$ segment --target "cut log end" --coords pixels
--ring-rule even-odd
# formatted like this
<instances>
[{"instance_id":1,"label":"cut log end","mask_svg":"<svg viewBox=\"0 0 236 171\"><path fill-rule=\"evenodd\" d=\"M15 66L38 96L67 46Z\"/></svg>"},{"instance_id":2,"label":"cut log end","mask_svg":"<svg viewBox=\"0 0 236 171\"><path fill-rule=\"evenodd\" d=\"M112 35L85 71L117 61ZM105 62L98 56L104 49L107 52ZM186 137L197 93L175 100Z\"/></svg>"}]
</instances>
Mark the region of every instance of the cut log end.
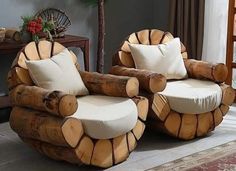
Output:
<instances>
[{"instance_id":1,"label":"cut log end","mask_svg":"<svg viewBox=\"0 0 236 171\"><path fill-rule=\"evenodd\" d=\"M126 85L126 91L128 96L131 97L137 96L139 92L139 83L137 79L138 78L133 77L129 79Z\"/></svg>"},{"instance_id":2,"label":"cut log end","mask_svg":"<svg viewBox=\"0 0 236 171\"><path fill-rule=\"evenodd\" d=\"M78 105L76 97L72 95L67 95L63 96L60 100L59 105L59 113L62 114L60 115L64 117L72 115L77 109L78 107Z\"/></svg>"},{"instance_id":3,"label":"cut log end","mask_svg":"<svg viewBox=\"0 0 236 171\"><path fill-rule=\"evenodd\" d=\"M167 82L165 77L163 75L159 74L153 74L153 77L152 75L149 81L149 84L151 92L156 93L156 92L160 92L164 90L166 86L166 82Z\"/></svg>"},{"instance_id":4,"label":"cut log end","mask_svg":"<svg viewBox=\"0 0 236 171\"><path fill-rule=\"evenodd\" d=\"M135 103L137 107L138 112L138 116L141 120L146 121L147 116L148 112L149 104L148 99L147 99L143 97L140 96L136 97L132 98L132 99Z\"/></svg>"},{"instance_id":5,"label":"cut log end","mask_svg":"<svg viewBox=\"0 0 236 171\"><path fill-rule=\"evenodd\" d=\"M226 66L226 65L219 63L221 64L218 64L214 67L213 72L213 76L215 80L215 81L220 82L224 82L226 79L228 74L228 70Z\"/></svg>"}]
</instances>

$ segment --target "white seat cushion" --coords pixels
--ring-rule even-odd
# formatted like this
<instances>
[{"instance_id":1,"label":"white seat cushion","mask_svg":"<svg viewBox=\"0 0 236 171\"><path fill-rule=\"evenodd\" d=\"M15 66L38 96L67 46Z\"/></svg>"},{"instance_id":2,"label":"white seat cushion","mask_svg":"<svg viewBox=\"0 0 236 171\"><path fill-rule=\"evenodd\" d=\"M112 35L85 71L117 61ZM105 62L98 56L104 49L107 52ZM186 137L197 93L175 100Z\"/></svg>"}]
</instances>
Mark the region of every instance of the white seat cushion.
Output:
<instances>
[{"instance_id":1,"label":"white seat cushion","mask_svg":"<svg viewBox=\"0 0 236 171\"><path fill-rule=\"evenodd\" d=\"M116 137L124 134L128 132L133 129L137 121L137 117L138 117L136 104L129 98L113 97L97 95L90 95L86 96L77 98L78 104L78 109L74 115L72 116L81 120L86 134L93 138L98 139L107 139Z\"/></svg>"},{"instance_id":2,"label":"white seat cushion","mask_svg":"<svg viewBox=\"0 0 236 171\"><path fill-rule=\"evenodd\" d=\"M188 79L186 80L172 81L167 83L167 85L164 91L159 94L161 94L167 97L168 100L170 105L171 109L180 113L191 114L198 114L202 113L209 112L215 109L220 105L222 96L222 91L220 87L216 83L209 81L198 80L192 79Z\"/></svg>"}]
</instances>

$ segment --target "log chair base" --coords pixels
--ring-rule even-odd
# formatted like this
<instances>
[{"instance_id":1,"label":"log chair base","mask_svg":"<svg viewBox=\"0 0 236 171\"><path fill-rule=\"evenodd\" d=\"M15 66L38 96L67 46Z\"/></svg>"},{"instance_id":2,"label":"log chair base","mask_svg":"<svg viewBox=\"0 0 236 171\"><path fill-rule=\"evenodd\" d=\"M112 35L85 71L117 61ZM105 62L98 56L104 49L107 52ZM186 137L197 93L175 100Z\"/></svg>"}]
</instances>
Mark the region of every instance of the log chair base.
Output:
<instances>
[{"instance_id":1,"label":"log chair base","mask_svg":"<svg viewBox=\"0 0 236 171\"><path fill-rule=\"evenodd\" d=\"M216 126L217 126L222 122L223 118L229 110L229 106L233 103L234 99L234 94L232 88L224 84L220 84L223 92L223 95L221 103L216 109L210 112L199 114L184 114L173 111L169 106L168 101L166 97L157 93L153 95L145 95L149 100L150 105L149 106L148 122L147 124L149 129L163 132L180 139L187 140L193 139L197 137L205 136L208 133L214 130Z\"/></svg>"},{"instance_id":2,"label":"log chair base","mask_svg":"<svg viewBox=\"0 0 236 171\"><path fill-rule=\"evenodd\" d=\"M135 148L145 129L144 121L146 120L149 106L148 101L146 98L140 96L132 98L132 99L137 106L138 112L138 119L135 127L130 131L123 135L110 139L102 139L100 140L94 139L85 134L83 127L80 121L70 117L66 118L62 118L51 115L44 112L36 111L21 107L14 107L11 114L10 124L12 128L19 136L23 141L41 153L55 160L67 161L67 162L81 165L81 164L97 166L98 167L107 168L119 163L127 159L129 155Z\"/></svg>"}]
</instances>

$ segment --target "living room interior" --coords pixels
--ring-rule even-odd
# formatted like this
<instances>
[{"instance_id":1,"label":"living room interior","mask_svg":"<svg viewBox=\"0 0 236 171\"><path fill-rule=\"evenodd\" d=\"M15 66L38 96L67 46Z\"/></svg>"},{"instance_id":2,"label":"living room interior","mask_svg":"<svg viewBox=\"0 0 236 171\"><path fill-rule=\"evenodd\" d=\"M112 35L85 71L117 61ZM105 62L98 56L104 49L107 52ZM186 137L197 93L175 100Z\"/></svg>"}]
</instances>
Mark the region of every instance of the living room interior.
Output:
<instances>
[{"instance_id":1,"label":"living room interior","mask_svg":"<svg viewBox=\"0 0 236 171\"><path fill-rule=\"evenodd\" d=\"M0 120L0 169L5 171L82 170L140 171L145 170L155 171L174 170L236 170L236 116L235 93L236 85L235 58L236 24L235 26L236 0L144 0L70 0L66 1L26 0L2 0L0 8Z\"/></svg>"}]
</instances>

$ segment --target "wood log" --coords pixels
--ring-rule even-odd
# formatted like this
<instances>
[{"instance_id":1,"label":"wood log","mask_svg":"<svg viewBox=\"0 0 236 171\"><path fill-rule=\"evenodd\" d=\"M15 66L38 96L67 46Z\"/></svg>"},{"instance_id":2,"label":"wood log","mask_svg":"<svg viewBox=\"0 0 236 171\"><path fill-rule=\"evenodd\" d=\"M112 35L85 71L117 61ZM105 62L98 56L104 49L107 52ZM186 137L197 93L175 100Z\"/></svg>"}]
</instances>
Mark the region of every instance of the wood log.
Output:
<instances>
[{"instance_id":1,"label":"wood log","mask_svg":"<svg viewBox=\"0 0 236 171\"><path fill-rule=\"evenodd\" d=\"M207 62L194 60L192 59L184 59L185 66L187 70L188 74L189 77L199 79L208 79L218 83L223 82L226 80L228 73L227 66L222 63L216 64L214 65Z\"/></svg>"},{"instance_id":2,"label":"wood log","mask_svg":"<svg viewBox=\"0 0 236 171\"><path fill-rule=\"evenodd\" d=\"M16 67L12 69L8 72L7 80L8 84L9 91L10 90L19 85L24 84L22 85L27 85L31 86L34 85L34 84L29 74L28 70L18 67Z\"/></svg>"},{"instance_id":3,"label":"wood log","mask_svg":"<svg viewBox=\"0 0 236 171\"><path fill-rule=\"evenodd\" d=\"M38 110L48 112L53 115L64 117L69 116L75 113L77 109L78 106L76 97L73 95L69 95L59 91L50 91L39 87L33 86L29 86L19 85L12 90L10 91L10 95L13 105L25 107L27 107Z\"/></svg>"},{"instance_id":4,"label":"wood log","mask_svg":"<svg viewBox=\"0 0 236 171\"><path fill-rule=\"evenodd\" d=\"M157 94L147 96L149 100L150 108L148 116L149 117L153 119L157 119L163 121L165 121L171 110L167 99L166 97L160 94L156 93Z\"/></svg>"},{"instance_id":5,"label":"wood log","mask_svg":"<svg viewBox=\"0 0 236 171\"><path fill-rule=\"evenodd\" d=\"M76 148L74 149L75 148L62 147L58 146L43 142L40 141L27 138L21 137L22 140L26 143L30 145L30 146L38 151L43 154L55 160L59 160L66 161L70 163L77 164L81 165L82 163L78 157L76 152Z\"/></svg>"},{"instance_id":6,"label":"wood log","mask_svg":"<svg viewBox=\"0 0 236 171\"><path fill-rule=\"evenodd\" d=\"M14 60L12 64L11 68L18 67L25 68L23 69L28 69L26 65L26 62L25 61L27 60L23 52L20 51L17 55L17 56Z\"/></svg>"},{"instance_id":7,"label":"wood log","mask_svg":"<svg viewBox=\"0 0 236 171\"><path fill-rule=\"evenodd\" d=\"M131 52L129 47L129 43L126 39L121 46L120 50L126 52L130 53Z\"/></svg>"},{"instance_id":8,"label":"wood log","mask_svg":"<svg viewBox=\"0 0 236 171\"><path fill-rule=\"evenodd\" d=\"M105 168L109 167L113 165L112 150L112 144L110 140L98 140L96 143L94 148L92 157L91 162L92 165L100 167Z\"/></svg>"},{"instance_id":9,"label":"wood log","mask_svg":"<svg viewBox=\"0 0 236 171\"><path fill-rule=\"evenodd\" d=\"M64 46L57 42L54 42L53 46L52 55L55 55L63 51L65 48Z\"/></svg>"},{"instance_id":10,"label":"wood log","mask_svg":"<svg viewBox=\"0 0 236 171\"><path fill-rule=\"evenodd\" d=\"M83 164L89 165L91 164L91 160L94 147L94 143L93 142L89 137L85 136L83 136L83 137L79 143L79 144L75 149L76 154L77 156Z\"/></svg>"},{"instance_id":11,"label":"wood log","mask_svg":"<svg viewBox=\"0 0 236 171\"><path fill-rule=\"evenodd\" d=\"M166 130L167 130L169 134L175 137L178 137L179 130L181 125L181 117L179 113L172 111L170 111L170 112L164 123L164 126Z\"/></svg>"},{"instance_id":12,"label":"wood log","mask_svg":"<svg viewBox=\"0 0 236 171\"><path fill-rule=\"evenodd\" d=\"M198 121L197 134L196 134L198 137L206 135L207 133L214 129L214 127L213 116L211 112L207 112L209 113L205 113L197 115Z\"/></svg>"},{"instance_id":13,"label":"wood log","mask_svg":"<svg viewBox=\"0 0 236 171\"><path fill-rule=\"evenodd\" d=\"M132 129L132 133L133 133L137 141L138 140L139 140L143 134L143 133L145 129L145 124L141 121L138 119L136 124L134 128Z\"/></svg>"},{"instance_id":14,"label":"wood log","mask_svg":"<svg viewBox=\"0 0 236 171\"><path fill-rule=\"evenodd\" d=\"M149 30L147 29L143 30L142 30L136 33L137 35L138 41L139 39L140 44L149 45L150 44L149 39Z\"/></svg>"},{"instance_id":15,"label":"wood log","mask_svg":"<svg viewBox=\"0 0 236 171\"><path fill-rule=\"evenodd\" d=\"M128 38L128 42L132 44L139 44L139 41L136 35L136 33L132 33Z\"/></svg>"},{"instance_id":16,"label":"wood log","mask_svg":"<svg viewBox=\"0 0 236 171\"><path fill-rule=\"evenodd\" d=\"M154 45L158 45L161 41L164 35L164 32L156 29L152 29L150 33L150 44Z\"/></svg>"},{"instance_id":17,"label":"wood log","mask_svg":"<svg viewBox=\"0 0 236 171\"><path fill-rule=\"evenodd\" d=\"M229 105L228 106L232 105L232 104L234 101L235 97L235 93L234 89L230 86L223 83L221 84L220 85L220 86L222 90L222 99L221 103L225 105Z\"/></svg>"},{"instance_id":18,"label":"wood log","mask_svg":"<svg viewBox=\"0 0 236 171\"><path fill-rule=\"evenodd\" d=\"M114 164L116 164L120 163L128 158L129 154L129 151L127 141L126 134L124 135L122 135L113 139L112 144L113 142L113 150L114 160Z\"/></svg>"},{"instance_id":19,"label":"wood log","mask_svg":"<svg viewBox=\"0 0 236 171\"><path fill-rule=\"evenodd\" d=\"M221 111L223 116L225 116L228 112L229 110L229 106L227 105L221 104L219 108L220 108Z\"/></svg>"},{"instance_id":20,"label":"wood log","mask_svg":"<svg viewBox=\"0 0 236 171\"><path fill-rule=\"evenodd\" d=\"M161 41L162 44L166 43L174 39L173 35L169 32L165 32L163 37Z\"/></svg>"},{"instance_id":21,"label":"wood log","mask_svg":"<svg viewBox=\"0 0 236 171\"><path fill-rule=\"evenodd\" d=\"M215 109L214 113L213 111L214 125L215 127L219 125L223 120L223 116L221 111L218 107L217 109Z\"/></svg>"},{"instance_id":22,"label":"wood log","mask_svg":"<svg viewBox=\"0 0 236 171\"><path fill-rule=\"evenodd\" d=\"M131 132L130 132L128 133L127 134L128 148L130 153L134 150L137 145L137 142L133 133Z\"/></svg>"},{"instance_id":23,"label":"wood log","mask_svg":"<svg viewBox=\"0 0 236 171\"><path fill-rule=\"evenodd\" d=\"M35 139L45 142L47 142L55 145L62 146L76 147L84 132L83 130L82 123L78 120L74 118L69 118L63 119L58 117L54 117L47 114L48 113L43 113L38 111L32 110L25 108L18 107L14 107L11 113L10 118L10 122L11 128L21 136L23 137Z\"/></svg>"},{"instance_id":24,"label":"wood log","mask_svg":"<svg viewBox=\"0 0 236 171\"><path fill-rule=\"evenodd\" d=\"M147 116L148 112L149 105L148 101L149 100L144 97L140 96L135 96L137 97L133 97L132 99L135 103L137 106L138 113L138 117L143 121L146 121Z\"/></svg>"},{"instance_id":25,"label":"wood log","mask_svg":"<svg viewBox=\"0 0 236 171\"><path fill-rule=\"evenodd\" d=\"M197 127L197 119L196 115L188 114L183 114L181 120L182 118L181 126L179 131L179 135L178 137L184 140L189 140L194 138L195 136L196 131Z\"/></svg>"},{"instance_id":26,"label":"wood log","mask_svg":"<svg viewBox=\"0 0 236 171\"><path fill-rule=\"evenodd\" d=\"M135 68L135 66L133 58L131 54L131 53L126 52L122 51L119 51L113 56L112 61L112 65L115 66L115 65L124 66L128 68Z\"/></svg>"},{"instance_id":27,"label":"wood log","mask_svg":"<svg viewBox=\"0 0 236 171\"><path fill-rule=\"evenodd\" d=\"M137 69L132 68L128 68L119 66L113 66L110 72L111 74L118 75L126 76L135 77L139 80L140 85L140 89L141 88L151 93L155 93L158 92L163 91L166 86L166 79L163 75L149 71Z\"/></svg>"},{"instance_id":28,"label":"wood log","mask_svg":"<svg viewBox=\"0 0 236 171\"><path fill-rule=\"evenodd\" d=\"M93 72L80 71L81 76L84 82L90 93L102 94L110 96L130 97L133 97L138 95L139 91L139 84L138 80L134 77L117 76L106 74L101 74Z\"/></svg>"},{"instance_id":29,"label":"wood log","mask_svg":"<svg viewBox=\"0 0 236 171\"><path fill-rule=\"evenodd\" d=\"M20 32L18 30L12 29L6 29L5 36L6 39L10 39L16 41L20 41L21 39Z\"/></svg>"},{"instance_id":30,"label":"wood log","mask_svg":"<svg viewBox=\"0 0 236 171\"><path fill-rule=\"evenodd\" d=\"M41 40L40 42L39 40L38 46L37 44L39 53L41 59L47 59L51 57L52 49L52 42L50 42L45 40Z\"/></svg>"},{"instance_id":31,"label":"wood log","mask_svg":"<svg viewBox=\"0 0 236 171\"><path fill-rule=\"evenodd\" d=\"M28 60L40 60L40 58L37 48L36 44L34 41L29 43L25 46L24 50L25 54L25 55Z\"/></svg>"}]
</instances>

